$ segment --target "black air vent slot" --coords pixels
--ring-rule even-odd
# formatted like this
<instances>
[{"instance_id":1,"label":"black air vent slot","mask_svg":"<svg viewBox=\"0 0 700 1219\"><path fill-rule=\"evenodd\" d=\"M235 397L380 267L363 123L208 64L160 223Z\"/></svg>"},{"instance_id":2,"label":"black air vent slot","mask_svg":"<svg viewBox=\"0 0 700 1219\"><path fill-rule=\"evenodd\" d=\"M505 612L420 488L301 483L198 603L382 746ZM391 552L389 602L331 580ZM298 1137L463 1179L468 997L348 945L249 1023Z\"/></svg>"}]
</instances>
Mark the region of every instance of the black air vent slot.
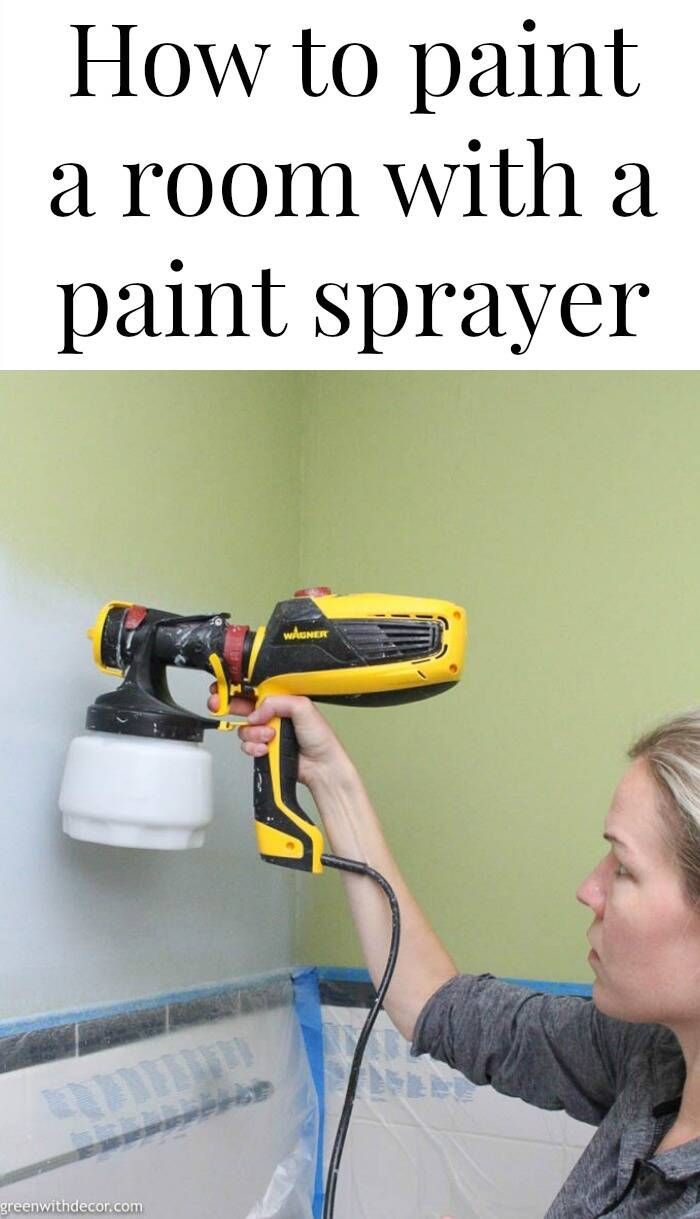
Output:
<instances>
[{"instance_id":1,"label":"black air vent slot","mask_svg":"<svg viewBox=\"0 0 700 1219\"><path fill-rule=\"evenodd\" d=\"M383 619L352 620L335 620L335 624L350 645L368 663L377 663L426 658L439 652L442 645L442 622L430 619L396 618L388 617Z\"/></svg>"}]
</instances>

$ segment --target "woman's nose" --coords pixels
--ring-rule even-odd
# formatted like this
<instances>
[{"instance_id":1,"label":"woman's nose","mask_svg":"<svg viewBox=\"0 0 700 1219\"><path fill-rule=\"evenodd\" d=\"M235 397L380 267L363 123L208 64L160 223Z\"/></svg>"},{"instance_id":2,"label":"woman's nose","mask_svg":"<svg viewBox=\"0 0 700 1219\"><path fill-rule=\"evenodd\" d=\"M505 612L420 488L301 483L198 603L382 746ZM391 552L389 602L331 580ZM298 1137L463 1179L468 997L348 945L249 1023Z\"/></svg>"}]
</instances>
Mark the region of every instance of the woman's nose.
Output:
<instances>
[{"instance_id":1,"label":"woman's nose","mask_svg":"<svg viewBox=\"0 0 700 1219\"><path fill-rule=\"evenodd\" d=\"M586 878L579 886L576 892L577 900L591 909L597 917L601 917L604 909L605 901L605 890L599 865Z\"/></svg>"}]
</instances>

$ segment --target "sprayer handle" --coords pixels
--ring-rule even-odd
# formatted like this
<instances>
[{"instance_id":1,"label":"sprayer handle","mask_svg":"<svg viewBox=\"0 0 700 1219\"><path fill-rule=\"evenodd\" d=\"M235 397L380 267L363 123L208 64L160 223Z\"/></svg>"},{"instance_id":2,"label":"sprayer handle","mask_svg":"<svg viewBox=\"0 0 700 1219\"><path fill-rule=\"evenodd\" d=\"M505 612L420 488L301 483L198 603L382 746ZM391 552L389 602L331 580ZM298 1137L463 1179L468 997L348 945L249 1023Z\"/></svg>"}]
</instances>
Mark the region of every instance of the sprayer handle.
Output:
<instances>
[{"instance_id":1,"label":"sprayer handle","mask_svg":"<svg viewBox=\"0 0 700 1219\"><path fill-rule=\"evenodd\" d=\"M255 759L254 772L254 803L257 843L261 857L266 861L311 872L322 872L321 856L324 850L323 836L297 802L296 794L299 748L293 724L289 718L274 717L269 726L275 729L275 735L270 744L268 755Z\"/></svg>"}]
</instances>

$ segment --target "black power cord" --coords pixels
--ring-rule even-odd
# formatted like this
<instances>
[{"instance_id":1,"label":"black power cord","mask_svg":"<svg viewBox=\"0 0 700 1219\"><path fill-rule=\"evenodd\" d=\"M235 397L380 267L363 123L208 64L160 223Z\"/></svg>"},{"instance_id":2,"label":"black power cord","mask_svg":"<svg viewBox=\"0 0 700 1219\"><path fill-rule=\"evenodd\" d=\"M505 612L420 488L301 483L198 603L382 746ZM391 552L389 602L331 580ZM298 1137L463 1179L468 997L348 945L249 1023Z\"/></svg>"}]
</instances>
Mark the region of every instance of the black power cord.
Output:
<instances>
[{"instance_id":1,"label":"black power cord","mask_svg":"<svg viewBox=\"0 0 700 1219\"><path fill-rule=\"evenodd\" d=\"M323 1213L323 1219L333 1219L337 1179L355 1097L361 1064L369 1037L378 1015L393 975L398 955L400 936L400 913L397 899L393 889L384 876L374 869L363 863L323 853L320 860L324 866L372 878L383 890L391 908L392 925L390 945L386 966L377 990L375 1002L370 1010L359 1035L351 1065L348 1083L327 1173Z\"/></svg>"}]
</instances>

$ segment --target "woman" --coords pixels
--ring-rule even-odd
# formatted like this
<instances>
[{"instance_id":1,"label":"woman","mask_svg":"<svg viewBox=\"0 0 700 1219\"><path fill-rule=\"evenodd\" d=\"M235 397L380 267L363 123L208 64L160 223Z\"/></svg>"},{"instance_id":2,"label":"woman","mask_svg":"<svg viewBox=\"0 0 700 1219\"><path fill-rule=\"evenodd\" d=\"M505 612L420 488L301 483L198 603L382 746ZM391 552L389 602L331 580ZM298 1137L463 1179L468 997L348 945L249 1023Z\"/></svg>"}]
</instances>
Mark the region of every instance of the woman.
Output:
<instances>
[{"instance_id":1,"label":"woman","mask_svg":"<svg viewBox=\"0 0 700 1219\"><path fill-rule=\"evenodd\" d=\"M469 1079L546 1109L560 1109L599 1128L547 1213L546 1219L595 1219L606 1214L622 1219L700 1219L700 711L676 718L639 741L629 753L632 760L615 793L603 830L611 849L579 888L577 898L592 911L590 962L595 976L592 1000L544 995L485 976L462 976L410 894L389 851L359 775L326 721L307 699L274 696L255 710L239 699L234 709L249 716L249 726L240 730L243 751L253 757L264 755L274 734L268 722L275 715L291 716L300 745L299 780L309 788L319 810L329 844L336 854L363 860L385 875L396 891L402 913L402 938L397 968L383 1006L417 1054L427 1053L463 1072ZM391 920L384 897L370 879L345 875L343 879L369 971L376 984L385 965Z\"/></svg>"}]
</instances>

